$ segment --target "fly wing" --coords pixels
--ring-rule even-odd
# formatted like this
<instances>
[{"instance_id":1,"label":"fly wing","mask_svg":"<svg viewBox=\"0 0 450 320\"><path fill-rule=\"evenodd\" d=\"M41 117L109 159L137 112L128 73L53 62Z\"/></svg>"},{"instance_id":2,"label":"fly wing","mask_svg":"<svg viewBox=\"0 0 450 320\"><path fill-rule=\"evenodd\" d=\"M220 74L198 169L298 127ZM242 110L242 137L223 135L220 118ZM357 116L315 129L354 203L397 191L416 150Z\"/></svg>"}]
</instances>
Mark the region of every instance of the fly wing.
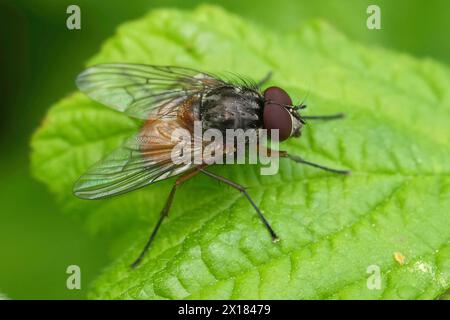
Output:
<instances>
[{"instance_id":1,"label":"fly wing","mask_svg":"<svg viewBox=\"0 0 450 320\"><path fill-rule=\"evenodd\" d=\"M85 199L100 199L128 192L182 173L196 166L193 162L173 162L174 157L180 157L182 152L181 148L173 150L177 142L172 141L171 137L174 130L183 129L177 121L157 120L147 122L139 133L127 139L123 145L87 171L75 184L73 190L77 197ZM198 152L193 147L192 153Z\"/></svg>"},{"instance_id":2,"label":"fly wing","mask_svg":"<svg viewBox=\"0 0 450 320\"><path fill-rule=\"evenodd\" d=\"M130 116L140 119L171 117L179 105L189 98L195 96L199 97L204 90L226 85L225 82L214 76L189 68L169 66L160 66L137 64L120 64L101 64L93 66L85 70L77 77L76 82L79 89L93 99L114 109L125 113Z\"/></svg>"}]
</instances>

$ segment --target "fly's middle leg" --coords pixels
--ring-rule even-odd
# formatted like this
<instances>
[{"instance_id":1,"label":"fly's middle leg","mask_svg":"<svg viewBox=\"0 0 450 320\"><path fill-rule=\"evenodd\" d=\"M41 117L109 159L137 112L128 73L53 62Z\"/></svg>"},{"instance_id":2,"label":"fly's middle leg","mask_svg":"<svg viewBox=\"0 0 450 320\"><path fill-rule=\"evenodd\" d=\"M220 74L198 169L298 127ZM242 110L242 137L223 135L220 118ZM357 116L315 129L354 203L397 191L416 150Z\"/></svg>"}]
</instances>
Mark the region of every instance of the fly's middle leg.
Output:
<instances>
[{"instance_id":1,"label":"fly's middle leg","mask_svg":"<svg viewBox=\"0 0 450 320\"><path fill-rule=\"evenodd\" d=\"M273 242L277 242L279 239L277 235L267 220L258 207L254 202L248 193L245 187L234 182L226 178L203 169L199 170L206 175L219 181L225 183L241 192L247 199L253 207L257 213L264 225L266 227L270 234L272 238Z\"/></svg>"}]
</instances>

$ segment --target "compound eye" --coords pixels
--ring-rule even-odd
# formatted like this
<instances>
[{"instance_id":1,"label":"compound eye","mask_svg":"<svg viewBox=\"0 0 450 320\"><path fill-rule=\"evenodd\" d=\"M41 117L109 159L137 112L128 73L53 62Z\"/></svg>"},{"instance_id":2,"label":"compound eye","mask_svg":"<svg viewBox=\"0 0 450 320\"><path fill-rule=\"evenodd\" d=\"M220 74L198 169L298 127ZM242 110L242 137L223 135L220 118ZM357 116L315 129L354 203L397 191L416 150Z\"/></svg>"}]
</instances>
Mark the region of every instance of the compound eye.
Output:
<instances>
[{"instance_id":1,"label":"compound eye","mask_svg":"<svg viewBox=\"0 0 450 320\"><path fill-rule=\"evenodd\" d=\"M274 87L272 87L267 88L264 92L264 96L265 100L269 102L272 101L279 104L284 105L292 105L292 101L288 94L284 90L279 87L272 86Z\"/></svg>"},{"instance_id":2,"label":"compound eye","mask_svg":"<svg viewBox=\"0 0 450 320\"><path fill-rule=\"evenodd\" d=\"M292 119L290 113L283 105L292 105L292 101L287 93L282 89L278 87L271 87L266 89L264 93L265 103L263 114L264 128L269 130L272 129L279 129L279 141L283 141L289 138L292 132Z\"/></svg>"}]
</instances>

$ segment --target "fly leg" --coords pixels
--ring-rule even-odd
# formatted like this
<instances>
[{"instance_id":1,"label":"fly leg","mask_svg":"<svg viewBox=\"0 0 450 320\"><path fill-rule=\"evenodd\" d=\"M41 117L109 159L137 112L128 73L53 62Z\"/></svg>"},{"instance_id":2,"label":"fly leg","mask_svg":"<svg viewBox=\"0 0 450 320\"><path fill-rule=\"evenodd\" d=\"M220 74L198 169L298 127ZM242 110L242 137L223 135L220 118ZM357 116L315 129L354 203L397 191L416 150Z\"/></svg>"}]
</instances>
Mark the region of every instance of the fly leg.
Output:
<instances>
[{"instance_id":1,"label":"fly leg","mask_svg":"<svg viewBox=\"0 0 450 320\"><path fill-rule=\"evenodd\" d=\"M270 71L269 71L264 78L262 78L258 83L257 81L257 86L259 87L263 86L266 82L270 80L272 76L272 72Z\"/></svg>"},{"instance_id":2,"label":"fly leg","mask_svg":"<svg viewBox=\"0 0 450 320\"><path fill-rule=\"evenodd\" d=\"M191 178L196 175L203 166L204 165L199 166L192 169L192 170L181 176L176 180L172 188L164 206L160 214L159 220L153 229L147 242L144 248L136 260L132 263L131 267L136 268L141 262L149 248L155 237L157 232L159 229L163 221L167 216L172 204L175 193L178 187L185 182Z\"/></svg>"},{"instance_id":3,"label":"fly leg","mask_svg":"<svg viewBox=\"0 0 450 320\"><path fill-rule=\"evenodd\" d=\"M309 120L326 120L324 121L333 120L341 119L345 117L345 114L343 113L338 113L336 114L327 115L313 116L307 116L301 115L302 119Z\"/></svg>"},{"instance_id":4,"label":"fly leg","mask_svg":"<svg viewBox=\"0 0 450 320\"><path fill-rule=\"evenodd\" d=\"M300 157L300 156L288 154L287 152L283 151L279 151L280 157L284 157L294 161L295 162L310 166L330 172L338 174L348 175L352 172L349 170L336 169L328 167L312 162L306 160Z\"/></svg>"},{"instance_id":5,"label":"fly leg","mask_svg":"<svg viewBox=\"0 0 450 320\"><path fill-rule=\"evenodd\" d=\"M312 115L303 115L300 117L304 120L324 120L324 121L341 119L345 117L345 114L343 113L335 113L337 114L323 115L314 116ZM307 105L302 102L302 103L298 104L300 105L294 106L294 110L299 110L306 109L307 107Z\"/></svg>"},{"instance_id":6,"label":"fly leg","mask_svg":"<svg viewBox=\"0 0 450 320\"><path fill-rule=\"evenodd\" d=\"M266 228L269 232L272 238L273 242L277 242L279 239L267 220L252 199L246 190L246 188L226 178L203 169L200 169L201 172L208 176L217 180L225 183L243 193L255 210Z\"/></svg>"},{"instance_id":7,"label":"fly leg","mask_svg":"<svg viewBox=\"0 0 450 320\"><path fill-rule=\"evenodd\" d=\"M257 150L264 148L267 156L285 158L287 158L295 162L306 165L310 166L330 172L338 174L348 175L352 172L349 170L336 169L328 167L312 162L306 160L299 156L290 154L285 151L278 151L267 148L263 146L259 145Z\"/></svg>"}]
</instances>

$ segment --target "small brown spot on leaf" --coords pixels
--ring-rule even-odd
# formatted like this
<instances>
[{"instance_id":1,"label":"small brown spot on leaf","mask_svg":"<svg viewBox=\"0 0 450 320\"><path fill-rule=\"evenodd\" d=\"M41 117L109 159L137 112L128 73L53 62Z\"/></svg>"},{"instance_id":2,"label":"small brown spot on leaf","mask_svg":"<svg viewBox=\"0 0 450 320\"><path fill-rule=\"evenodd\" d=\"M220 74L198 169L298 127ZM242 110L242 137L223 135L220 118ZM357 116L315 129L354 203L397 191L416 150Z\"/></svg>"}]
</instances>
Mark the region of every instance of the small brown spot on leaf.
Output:
<instances>
[{"instance_id":1,"label":"small brown spot on leaf","mask_svg":"<svg viewBox=\"0 0 450 320\"><path fill-rule=\"evenodd\" d=\"M394 258L398 264L403 265L405 262L405 257L402 253L397 251L398 252L394 252Z\"/></svg>"}]
</instances>

